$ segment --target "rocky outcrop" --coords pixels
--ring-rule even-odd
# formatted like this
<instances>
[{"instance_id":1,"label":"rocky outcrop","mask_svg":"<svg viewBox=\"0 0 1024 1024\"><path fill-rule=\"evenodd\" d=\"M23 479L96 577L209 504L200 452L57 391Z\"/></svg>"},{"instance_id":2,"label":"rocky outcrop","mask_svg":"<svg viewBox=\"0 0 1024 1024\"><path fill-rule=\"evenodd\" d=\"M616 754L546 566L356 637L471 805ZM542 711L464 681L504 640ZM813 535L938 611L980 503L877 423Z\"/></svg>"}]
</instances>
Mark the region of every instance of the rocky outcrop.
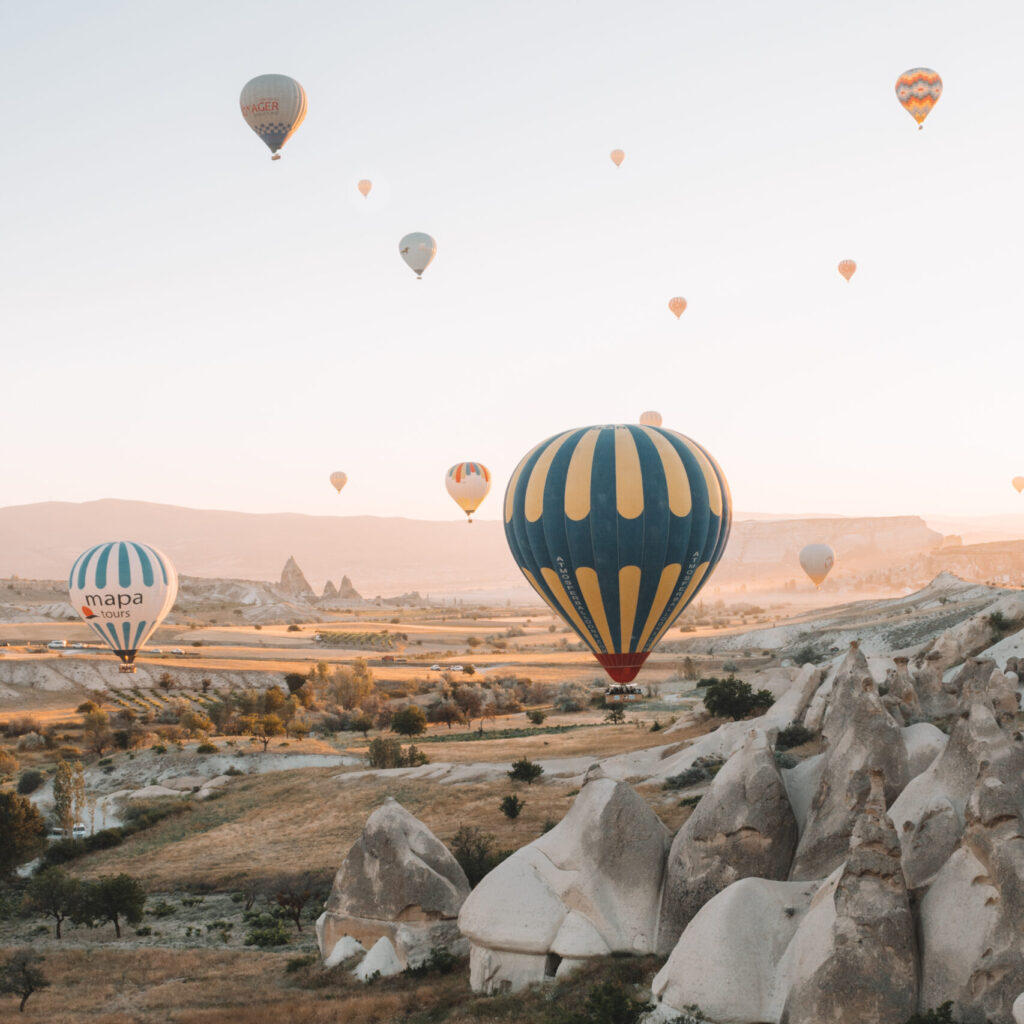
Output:
<instances>
[{"instance_id":1,"label":"rocky outcrop","mask_svg":"<svg viewBox=\"0 0 1024 1024\"><path fill-rule=\"evenodd\" d=\"M321 600L329 600L338 598L339 594L338 589L331 580L327 580L324 587L321 597Z\"/></svg>"},{"instance_id":2,"label":"rocky outcrop","mask_svg":"<svg viewBox=\"0 0 1024 1024\"><path fill-rule=\"evenodd\" d=\"M916 888L925 885L942 867L958 846L963 832L966 805L983 770L992 770L1005 778L1024 769L1024 751L999 725L989 701L983 699L974 701L969 712L960 718L944 750L928 769L911 781L892 805L889 813L900 839L904 871L909 887Z\"/></svg>"},{"instance_id":3,"label":"rocky outcrop","mask_svg":"<svg viewBox=\"0 0 1024 1024\"><path fill-rule=\"evenodd\" d=\"M470 940L470 983L475 992L515 991L547 977L563 976L588 958L619 952L646 954L655 951L660 893L670 835L657 817L628 784L607 778L596 768L590 770L570 811L555 828L516 852L488 874L466 900L459 917L460 931Z\"/></svg>"},{"instance_id":4,"label":"rocky outcrop","mask_svg":"<svg viewBox=\"0 0 1024 1024\"><path fill-rule=\"evenodd\" d=\"M910 724L921 717L921 708L917 693L910 675L908 666L909 658L902 656L894 658L895 667L888 672L886 678L887 696L893 700L900 715L906 724Z\"/></svg>"},{"instance_id":5,"label":"rocky outcrop","mask_svg":"<svg viewBox=\"0 0 1024 1024\"><path fill-rule=\"evenodd\" d=\"M368 817L363 833L348 853L335 878L332 891L317 927L321 956L329 958L337 941L348 934L368 948L384 936L389 940L403 966L420 964L434 947L446 947L457 953L460 948L456 919L470 888L464 872L449 851L428 828L390 797Z\"/></svg>"},{"instance_id":6,"label":"rocky outcrop","mask_svg":"<svg viewBox=\"0 0 1024 1024\"><path fill-rule=\"evenodd\" d=\"M311 602L316 600L316 595L293 557L289 557L282 571L279 590L289 597Z\"/></svg>"},{"instance_id":7,"label":"rocky outcrop","mask_svg":"<svg viewBox=\"0 0 1024 1024\"><path fill-rule=\"evenodd\" d=\"M342 599L349 600L362 600L362 596L354 587L351 580L347 575L343 575L338 590L337 596Z\"/></svg>"},{"instance_id":8,"label":"rocky outcrop","mask_svg":"<svg viewBox=\"0 0 1024 1024\"><path fill-rule=\"evenodd\" d=\"M783 1024L863 1024L902 1024L917 1009L917 959L914 926L900 863L900 848L896 833L885 812L885 780L882 772L870 771L870 792L852 834L846 863L837 880L832 898L833 918L829 929L807 927L807 935L796 934L787 972L788 992L780 1019Z\"/></svg>"},{"instance_id":9,"label":"rocky outcrop","mask_svg":"<svg viewBox=\"0 0 1024 1024\"><path fill-rule=\"evenodd\" d=\"M751 730L743 747L732 756L714 778L709 789L674 839L669 855L659 919L657 950L664 954L670 952L685 927L708 900L741 878L754 877L778 880L786 879L797 838L797 823L765 733L758 730Z\"/></svg>"},{"instance_id":10,"label":"rocky outcrop","mask_svg":"<svg viewBox=\"0 0 1024 1024\"><path fill-rule=\"evenodd\" d=\"M854 826L863 811L870 791L868 769L881 770L887 800L894 799L907 782L907 756L899 727L882 705L864 657L854 644L851 649L837 672L831 701L823 723L822 735L826 746L822 773L795 856L790 875L793 880L821 878L833 871L845 858Z\"/></svg>"}]
</instances>

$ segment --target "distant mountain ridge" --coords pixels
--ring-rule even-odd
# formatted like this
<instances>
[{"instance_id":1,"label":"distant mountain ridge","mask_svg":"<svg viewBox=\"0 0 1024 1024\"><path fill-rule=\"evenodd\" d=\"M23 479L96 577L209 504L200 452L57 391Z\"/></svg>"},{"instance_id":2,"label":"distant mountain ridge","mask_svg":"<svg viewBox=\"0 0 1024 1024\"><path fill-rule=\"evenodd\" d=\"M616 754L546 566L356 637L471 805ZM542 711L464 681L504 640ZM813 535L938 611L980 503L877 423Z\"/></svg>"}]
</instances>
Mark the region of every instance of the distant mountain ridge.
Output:
<instances>
[{"instance_id":1,"label":"distant mountain ridge","mask_svg":"<svg viewBox=\"0 0 1024 1024\"><path fill-rule=\"evenodd\" d=\"M163 550L183 574L206 578L277 581L283 564L292 556L318 594L327 582L347 575L365 597L415 591L444 594L480 591L530 593L507 548L500 521L431 521L363 516L342 517L195 509L137 501L105 499L83 503L51 502L0 508L0 576L62 580L76 556L90 544L119 537L142 540ZM728 548L714 579L723 583L795 575L795 557L804 544L820 541L833 545L845 569L903 562L939 546L942 535L928 528L920 516L891 517L778 519L766 517L735 522Z\"/></svg>"}]
</instances>

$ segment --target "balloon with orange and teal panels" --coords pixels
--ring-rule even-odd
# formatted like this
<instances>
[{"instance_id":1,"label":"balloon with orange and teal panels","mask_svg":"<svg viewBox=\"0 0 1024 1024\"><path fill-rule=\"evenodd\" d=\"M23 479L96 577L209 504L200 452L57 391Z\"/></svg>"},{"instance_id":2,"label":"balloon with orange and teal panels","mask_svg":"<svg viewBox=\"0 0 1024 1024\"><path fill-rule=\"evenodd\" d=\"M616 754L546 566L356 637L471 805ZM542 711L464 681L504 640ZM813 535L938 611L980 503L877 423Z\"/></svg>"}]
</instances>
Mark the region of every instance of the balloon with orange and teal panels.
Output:
<instances>
[{"instance_id":1,"label":"balloon with orange and teal panels","mask_svg":"<svg viewBox=\"0 0 1024 1024\"><path fill-rule=\"evenodd\" d=\"M507 486L504 514L506 538L521 572L549 606L578 634L615 682L632 681L653 649L710 577L725 549L731 525L731 498L726 478L711 455L695 441L667 428L628 424L576 428L545 440L523 458Z\"/></svg>"},{"instance_id":2,"label":"balloon with orange and teal panels","mask_svg":"<svg viewBox=\"0 0 1024 1024\"><path fill-rule=\"evenodd\" d=\"M491 472L480 462L462 462L454 465L447 471L445 482L448 493L466 514L470 522L472 516L489 492L491 485Z\"/></svg>"}]
</instances>

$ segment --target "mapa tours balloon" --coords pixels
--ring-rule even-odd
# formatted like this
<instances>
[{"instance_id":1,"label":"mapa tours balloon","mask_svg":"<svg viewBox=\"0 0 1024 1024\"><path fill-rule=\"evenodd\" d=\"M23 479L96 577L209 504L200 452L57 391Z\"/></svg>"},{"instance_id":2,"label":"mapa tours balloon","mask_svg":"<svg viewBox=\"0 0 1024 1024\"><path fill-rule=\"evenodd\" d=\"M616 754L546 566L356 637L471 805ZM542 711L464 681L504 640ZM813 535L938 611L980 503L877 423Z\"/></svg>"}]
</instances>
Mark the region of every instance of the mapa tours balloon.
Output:
<instances>
[{"instance_id":1,"label":"mapa tours balloon","mask_svg":"<svg viewBox=\"0 0 1024 1024\"><path fill-rule=\"evenodd\" d=\"M422 274L432 261L436 253L437 247L436 241L428 234L420 232L414 232L403 237L399 244L399 250L402 257L407 264L417 275L417 279L421 279Z\"/></svg>"},{"instance_id":2,"label":"mapa tours balloon","mask_svg":"<svg viewBox=\"0 0 1024 1024\"><path fill-rule=\"evenodd\" d=\"M1012 484L1019 494L1024 489L1024 477L1018 476L1013 478Z\"/></svg>"},{"instance_id":3,"label":"mapa tours balloon","mask_svg":"<svg viewBox=\"0 0 1024 1024\"><path fill-rule=\"evenodd\" d=\"M363 179L358 182L357 187L358 191L362 194L365 199L369 194L372 189L372 182L367 179Z\"/></svg>"},{"instance_id":4,"label":"mapa tours balloon","mask_svg":"<svg viewBox=\"0 0 1024 1024\"><path fill-rule=\"evenodd\" d=\"M857 271L857 266L856 262L850 259L844 259L839 262L838 267L839 273L849 282L853 275Z\"/></svg>"},{"instance_id":5,"label":"mapa tours balloon","mask_svg":"<svg viewBox=\"0 0 1024 1024\"><path fill-rule=\"evenodd\" d=\"M335 471L330 474L330 482L339 493L346 484L348 479L347 474L341 471Z\"/></svg>"},{"instance_id":6,"label":"mapa tours balloon","mask_svg":"<svg viewBox=\"0 0 1024 1024\"><path fill-rule=\"evenodd\" d=\"M472 522L472 516L489 492L491 485L491 473L483 464L475 462L461 462L451 467L446 474L445 482L448 493L466 514L469 522Z\"/></svg>"},{"instance_id":7,"label":"mapa tours balloon","mask_svg":"<svg viewBox=\"0 0 1024 1024\"><path fill-rule=\"evenodd\" d=\"M731 499L725 477L711 456L698 443L669 429L632 425L607 425L572 429L541 442L521 460L508 485L504 511L505 533L513 556L528 581L553 610L580 636L615 682L632 682L656 644L709 578L725 549L731 523Z\"/></svg>"},{"instance_id":8,"label":"mapa tours balloon","mask_svg":"<svg viewBox=\"0 0 1024 1024\"><path fill-rule=\"evenodd\" d=\"M832 570L835 560L834 553L830 546L820 543L806 545L800 552L799 559L801 566L818 588Z\"/></svg>"},{"instance_id":9,"label":"mapa tours balloon","mask_svg":"<svg viewBox=\"0 0 1024 1024\"><path fill-rule=\"evenodd\" d=\"M296 80L284 75L270 74L256 77L249 81L242 90L240 100L242 115L247 123L271 150L273 160L280 159L279 151L301 124L306 115L308 105L305 90Z\"/></svg>"},{"instance_id":10,"label":"mapa tours balloon","mask_svg":"<svg viewBox=\"0 0 1024 1024\"><path fill-rule=\"evenodd\" d=\"M902 105L918 124L919 129L923 128L923 123L941 96L943 87L939 73L927 68L913 68L900 75L895 86L896 95Z\"/></svg>"},{"instance_id":11,"label":"mapa tours balloon","mask_svg":"<svg viewBox=\"0 0 1024 1024\"><path fill-rule=\"evenodd\" d=\"M69 579L69 596L71 605L121 660L120 672L135 672L134 657L174 605L178 587L177 573L167 557L149 545L128 541L114 541L93 546L80 555L73 565Z\"/></svg>"},{"instance_id":12,"label":"mapa tours balloon","mask_svg":"<svg viewBox=\"0 0 1024 1024\"><path fill-rule=\"evenodd\" d=\"M644 411L639 418L640 425L659 427L662 425L663 419L661 414L656 411Z\"/></svg>"},{"instance_id":13,"label":"mapa tours balloon","mask_svg":"<svg viewBox=\"0 0 1024 1024\"><path fill-rule=\"evenodd\" d=\"M620 149L613 149L610 154L610 158L617 167L621 166L625 156L624 151Z\"/></svg>"},{"instance_id":14,"label":"mapa tours balloon","mask_svg":"<svg viewBox=\"0 0 1024 1024\"><path fill-rule=\"evenodd\" d=\"M685 298L681 297L675 297L669 300L668 306L670 310L676 317L678 320L687 307L687 302Z\"/></svg>"}]
</instances>

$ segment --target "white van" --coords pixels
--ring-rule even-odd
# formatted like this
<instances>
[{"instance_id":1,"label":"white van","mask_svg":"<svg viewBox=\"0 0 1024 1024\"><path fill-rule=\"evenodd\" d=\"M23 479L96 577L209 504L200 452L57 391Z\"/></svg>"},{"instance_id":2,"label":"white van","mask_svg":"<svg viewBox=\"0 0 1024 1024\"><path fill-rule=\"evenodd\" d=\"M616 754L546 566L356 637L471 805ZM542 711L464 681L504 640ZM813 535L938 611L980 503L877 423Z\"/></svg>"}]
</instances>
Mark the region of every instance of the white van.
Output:
<instances>
[{"instance_id":1,"label":"white van","mask_svg":"<svg viewBox=\"0 0 1024 1024\"><path fill-rule=\"evenodd\" d=\"M86 837L87 833L86 825L83 823L74 823L72 830L72 838L77 839L83 839Z\"/></svg>"},{"instance_id":2,"label":"white van","mask_svg":"<svg viewBox=\"0 0 1024 1024\"><path fill-rule=\"evenodd\" d=\"M48 643L48 648L53 649L67 649L67 640L55 640Z\"/></svg>"}]
</instances>

